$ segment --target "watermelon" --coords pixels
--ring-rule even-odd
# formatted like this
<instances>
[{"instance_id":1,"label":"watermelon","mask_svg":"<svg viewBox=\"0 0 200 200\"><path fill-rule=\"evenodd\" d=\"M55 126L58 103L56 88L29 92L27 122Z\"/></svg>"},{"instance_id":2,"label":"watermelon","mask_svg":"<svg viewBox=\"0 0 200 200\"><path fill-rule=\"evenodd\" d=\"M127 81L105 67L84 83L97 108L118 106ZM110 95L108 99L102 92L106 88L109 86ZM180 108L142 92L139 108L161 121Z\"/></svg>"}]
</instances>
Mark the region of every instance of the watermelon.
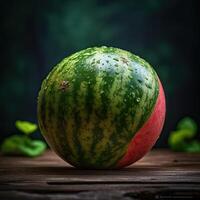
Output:
<instances>
[{"instance_id":1,"label":"watermelon","mask_svg":"<svg viewBox=\"0 0 200 200\"><path fill-rule=\"evenodd\" d=\"M129 165L143 157L152 147L155 143L159 136L163 126L165 115L165 98L162 85L155 71L146 61L135 55L127 51L116 48L103 46L84 49L67 57L55 66L43 82L38 97L38 107L37 111L40 130L50 147L63 159L75 167L89 169L106 169L121 168Z\"/></svg>"}]
</instances>

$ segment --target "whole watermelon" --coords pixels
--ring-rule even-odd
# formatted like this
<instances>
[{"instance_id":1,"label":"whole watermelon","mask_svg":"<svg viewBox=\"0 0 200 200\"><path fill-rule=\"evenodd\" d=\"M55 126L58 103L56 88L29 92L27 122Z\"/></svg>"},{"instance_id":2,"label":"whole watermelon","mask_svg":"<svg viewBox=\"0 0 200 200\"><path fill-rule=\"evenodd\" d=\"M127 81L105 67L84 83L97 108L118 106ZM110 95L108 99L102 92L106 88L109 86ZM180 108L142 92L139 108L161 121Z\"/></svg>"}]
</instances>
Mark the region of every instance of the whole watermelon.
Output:
<instances>
[{"instance_id":1,"label":"whole watermelon","mask_svg":"<svg viewBox=\"0 0 200 200\"><path fill-rule=\"evenodd\" d=\"M165 98L162 86L156 73L150 65L146 61L135 55L127 51L116 48L103 46L90 48L80 51L66 58L54 67L42 84L38 99L38 116L39 126L43 135L50 146L60 157L72 165L80 168L95 169L120 168L129 165L141 158L152 148L159 136L164 123L165 113Z\"/></svg>"}]
</instances>

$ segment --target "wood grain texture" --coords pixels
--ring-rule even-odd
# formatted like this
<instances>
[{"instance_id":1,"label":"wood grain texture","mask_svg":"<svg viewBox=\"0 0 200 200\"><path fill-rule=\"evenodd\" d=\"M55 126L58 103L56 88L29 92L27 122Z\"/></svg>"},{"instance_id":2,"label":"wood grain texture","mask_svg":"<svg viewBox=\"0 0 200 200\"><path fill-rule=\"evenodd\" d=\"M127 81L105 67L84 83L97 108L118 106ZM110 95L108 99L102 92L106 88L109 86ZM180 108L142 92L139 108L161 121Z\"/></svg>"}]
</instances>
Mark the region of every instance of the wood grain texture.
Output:
<instances>
[{"instance_id":1,"label":"wood grain texture","mask_svg":"<svg viewBox=\"0 0 200 200\"><path fill-rule=\"evenodd\" d=\"M74 168L63 161L51 151L47 151L44 155L37 158L12 157L0 156L0 199L72 199L151 199L149 198L165 199L170 196L179 198L183 196L190 198L200 198L200 154L196 154L176 153L165 150L153 150L145 157L136 163L126 168L119 170L82 170Z\"/></svg>"}]
</instances>

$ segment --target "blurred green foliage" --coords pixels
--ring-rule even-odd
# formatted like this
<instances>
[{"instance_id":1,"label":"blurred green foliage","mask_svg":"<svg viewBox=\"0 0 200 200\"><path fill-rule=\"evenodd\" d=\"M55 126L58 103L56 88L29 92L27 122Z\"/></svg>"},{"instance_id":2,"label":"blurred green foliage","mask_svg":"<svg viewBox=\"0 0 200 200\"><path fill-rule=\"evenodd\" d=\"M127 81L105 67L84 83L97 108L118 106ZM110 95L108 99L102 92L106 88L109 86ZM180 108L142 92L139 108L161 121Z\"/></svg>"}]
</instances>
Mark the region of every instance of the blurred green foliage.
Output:
<instances>
[{"instance_id":1,"label":"blurred green foliage","mask_svg":"<svg viewBox=\"0 0 200 200\"><path fill-rule=\"evenodd\" d=\"M23 133L28 135L37 130L37 125L30 122L17 120L15 123L15 125L22 133L23 131Z\"/></svg>"},{"instance_id":2,"label":"blurred green foliage","mask_svg":"<svg viewBox=\"0 0 200 200\"><path fill-rule=\"evenodd\" d=\"M30 135L31 134L37 129L37 125L33 123L26 121L22 121L18 120L15 124L16 128L24 134L22 135L17 135L15 134L5 139L1 145L1 152L6 155L19 155L31 157L35 157L40 155L45 151L47 146L46 143L40 140L36 140L31 138Z\"/></svg>"},{"instance_id":3,"label":"blurred green foliage","mask_svg":"<svg viewBox=\"0 0 200 200\"><path fill-rule=\"evenodd\" d=\"M179 122L177 125L177 130L174 131L170 133L169 139L168 142L171 149L175 151L191 152L192 153L200 152L200 141L193 138L196 136L197 132L197 126L196 122L192 119L188 117L186 117L179 121Z\"/></svg>"},{"instance_id":4,"label":"blurred green foliage","mask_svg":"<svg viewBox=\"0 0 200 200\"><path fill-rule=\"evenodd\" d=\"M1 146L1 152L6 155L19 155L31 157L35 157L41 155L46 149L46 145L43 141L39 140L33 140L29 138L26 136L16 135L12 135L4 140L3 144Z\"/></svg>"}]
</instances>

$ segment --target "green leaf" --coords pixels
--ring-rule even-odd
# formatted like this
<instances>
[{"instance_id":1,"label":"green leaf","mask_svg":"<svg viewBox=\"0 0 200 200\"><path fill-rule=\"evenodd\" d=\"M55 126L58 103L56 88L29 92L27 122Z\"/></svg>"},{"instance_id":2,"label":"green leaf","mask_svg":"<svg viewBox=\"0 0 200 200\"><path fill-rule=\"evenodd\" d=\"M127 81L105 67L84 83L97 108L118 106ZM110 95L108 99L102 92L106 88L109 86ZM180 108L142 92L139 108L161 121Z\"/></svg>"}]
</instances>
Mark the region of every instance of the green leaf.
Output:
<instances>
[{"instance_id":1,"label":"green leaf","mask_svg":"<svg viewBox=\"0 0 200 200\"><path fill-rule=\"evenodd\" d=\"M185 148L186 153L187 152L194 153L199 153L200 151L200 142L196 140L193 140L193 141L187 144Z\"/></svg>"},{"instance_id":2,"label":"green leaf","mask_svg":"<svg viewBox=\"0 0 200 200\"><path fill-rule=\"evenodd\" d=\"M19 130L28 135L37 130L37 125L33 123L26 121L18 121L20 120L16 121L15 125Z\"/></svg>"},{"instance_id":3,"label":"green leaf","mask_svg":"<svg viewBox=\"0 0 200 200\"><path fill-rule=\"evenodd\" d=\"M195 121L189 117L186 117L182 119L182 121L181 119L177 125L177 130L187 129L191 131L192 133L196 133L197 131L197 125Z\"/></svg>"},{"instance_id":4,"label":"green leaf","mask_svg":"<svg viewBox=\"0 0 200 200\"><path fill-rule=\"evenodd\" d=\"M6 139L5 139L1 146L1 152L6 155L21 155L31 157L33 157L41 155L45 150L47 146L46 145L43 141L37 140L33 140L29 138L26 136L16 135L14 135L10 137Z\"/></svg>"},{"instance_id":5,"label":"green leaf","mask_svg":"<svg viewBox=\"0 0 200 200\"><path fill-rule=\"evenodd\" d=\"M177 130L170 133L169 140L168 138L168 143L171 149L175 151L191 152L192 153L196 152L200 152L200 142L197 140L192 139L194 138L197 132L197 126L196 122L192 119L188 117L186 117L179 121L179 122L177 125Z\"/></svg>"},{"instance_id":6,"label":"green leaf","mask_svg":"<svg viewBox=\"0 0 200 200\"><path fill-rule=\"evenodd\" d=\"M186 147L186 144L185 140L187 139L191 139L193 137L193 133L191 132L189 132L191 131L187 129L185 130L179 130L171 132L168 140L168 143L172 150L173 149L175 151L184 151Z\"/></svg>"}]
</instances>

